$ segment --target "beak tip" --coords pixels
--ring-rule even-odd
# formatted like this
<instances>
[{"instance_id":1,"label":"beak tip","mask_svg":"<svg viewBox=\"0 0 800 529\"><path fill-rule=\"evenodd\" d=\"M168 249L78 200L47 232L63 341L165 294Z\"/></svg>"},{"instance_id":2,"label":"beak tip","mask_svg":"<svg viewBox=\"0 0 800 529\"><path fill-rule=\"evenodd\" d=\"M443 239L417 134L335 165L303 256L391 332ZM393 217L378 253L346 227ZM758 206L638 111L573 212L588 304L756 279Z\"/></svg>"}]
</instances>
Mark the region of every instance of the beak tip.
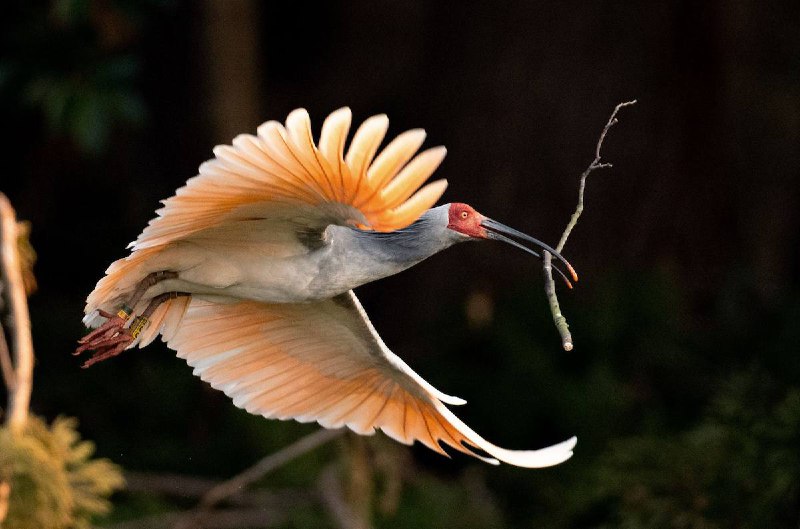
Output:
<instances>
[{"instance_id":1,"label":"beak tip","mask_svg":"<svg viewBox=\"0 0 800 529\"><path fill-rule=\"evenodd\" d=\"M567 264L568 267L571 275L574 281L577 282L579 281L578 275L577 273L571 265Z\"/></svg>"}]
</instances>

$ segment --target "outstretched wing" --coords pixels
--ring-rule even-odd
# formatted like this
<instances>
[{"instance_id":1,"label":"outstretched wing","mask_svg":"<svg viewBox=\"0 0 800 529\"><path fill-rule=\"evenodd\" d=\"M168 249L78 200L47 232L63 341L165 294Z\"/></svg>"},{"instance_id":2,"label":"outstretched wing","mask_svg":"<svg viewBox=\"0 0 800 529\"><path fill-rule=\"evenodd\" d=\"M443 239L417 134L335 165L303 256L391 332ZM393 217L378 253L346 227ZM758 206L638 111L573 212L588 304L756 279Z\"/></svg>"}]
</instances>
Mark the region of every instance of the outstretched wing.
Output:
<instances>
[{"instance_id":1,"label":"outstretched wing","mask_svg":"<svg viewBox=\"0 0 800 529\"><path fill-rule=\"evenodd\" d=\"M293 208L302 209L302 219L312 224L347 223L378 231L393 231L409 225L438 200L446 186L446 181L439 180L419 189L441 162L447 151L442 147L427 149L412 159L424 140L425 132L417 129L400 134L375 158L376 152L386 133L389 121L385 115L374 116L366 120L355 133L345 156L344 149L351 122L350 108L342 108L332 113L323 124L318 145L314 143L309 116L305 109L297 109L288 115L285 127L276 121L268 121L259 127L256 135L243 134L235 138L231 146L219 146L214 149L215 158L202 164L198 176L192 178L170 198L164 201L164 205L132 246L135 251L171 242L230 221L262 215L268 218L276 211L291 212Z\"/></svg>"},{"instance_id":2,"label":"outstretched wing","mask_svg":"<svg viewBox=\"0 0 800 529\"><path fill-rule=\"evenodd\" d=\"M195 236L212 229L227 230L226 237L237 238L236 230L248 225L237 221L255 219L273 221L274 237L294 238L297 232L318 232L329 224L349 224L378 231L392 231L409 225L440 198L447 185L446 180L438 180L420 188L440 164L446 153L443 147L428 149L414 157L426 137L423 130L415 129L400 134L375 156L388 128L388 118L384 115L370 117L356 130L345 156L344 149L351 121L350 108L342 108L332 113L323 124L318 144L314 144L309 115L304 109L294 110L287 118L285 127L272 120L260 126L255 136L246 134L236 137L231 146L219 146L214 149L215 158L202 164L198 175L190 179L157 211L157 215L131 245L132 254L113 263L87 299L85 324L95 327L101 320L94 315L97 308L116 310L113 305L148 273L148 263L171 243Z\"/></svg>"},{"instance_id":3,"label":"outstretched wing","mask_svg":"<svg viewBox=\"0 0 800 529\"><path fill-rule=\"evenodd\" d=\"M400 442L410 444L416 440L444 455L443 444L491 463L500 461L523 467L544 467L557 464L571 457L575 438L541 450L516 451L500 448L483 439L447 409L443 403L464 404L463 400L443 394L424 380L386 347L375 331L354 294L349 292L333 299L303 304L265 304L253 302L236 302L228 304L192 299L179 327L165 336L169 345L194 368L194 373L232 398L235 405L268 418L293 419L303 422L315 421L328 428L346 426L360 434L371 434L378 428ZM476 453L473 448L489 454L489 458Z\"/></svg>"}]
</instances>

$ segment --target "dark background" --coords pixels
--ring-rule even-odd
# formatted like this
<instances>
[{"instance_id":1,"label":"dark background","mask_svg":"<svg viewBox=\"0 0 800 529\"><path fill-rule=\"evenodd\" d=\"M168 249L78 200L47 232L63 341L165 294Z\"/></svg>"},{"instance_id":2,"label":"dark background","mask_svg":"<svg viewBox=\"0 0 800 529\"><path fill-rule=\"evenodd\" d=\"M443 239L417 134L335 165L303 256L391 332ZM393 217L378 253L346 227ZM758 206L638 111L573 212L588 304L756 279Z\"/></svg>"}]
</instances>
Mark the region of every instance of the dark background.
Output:
<instances>
[{"instance_id":1,"label":"dark background","mask_svg":"<svg viewBox=\"0 0 800 529\"><path fill-rule=\"evenodd\" d=\"M385 2L220 2L62 0L50 2L11 2L1 19L0 108L5 135L0 188L32 226L40 290L30 299L37 356L32 411L50 417L65 413L80 418L82 434L97 443L98 452L129 470L225 478L315 428L248 416L190 374L191 370L160 343L83 371L70 353L80 335L83 301L110 261L118 259L165 199L209 157L213 146L303 105L317 128L334 108L351 106L356 124L374 113L388 113L391 136L414 126L428 130L427 146L446 144L449 155L437 174L451 182L443 200L467 202L485 214L554 244L575 207L578 177L591 160L599 133L616 103L635 98L639 103L622 111L604 146L603 158L615 167L591 174L584 214L564 252L582 276L575 290L559 292L577 347L562 352L544 297L539 263L508 247L487 243L459 246L396 276L358 291L387 344L437 387L470 401L458 414L481 434L505 447L534 448L578 435L575 457L563 466L537 471L489 466L458 456L450 461L421 448L350 438L297 460L262 482L271 489L305 490L315 484L321 468L333 461L345 481L355 482L354 452L375 469L373 493L350 496L381 527L796 527L800 517L800 285L798 279L800 159L800 4L795 1ZM116 497L112 522L175 509L175 499L127 492ZM314 502L282 522L285 527L334 526ZM396 505L386 500L390 480L403 484ZM385 456L403 463L390 471L376 462Z\"/></svg>"}]
</instances>

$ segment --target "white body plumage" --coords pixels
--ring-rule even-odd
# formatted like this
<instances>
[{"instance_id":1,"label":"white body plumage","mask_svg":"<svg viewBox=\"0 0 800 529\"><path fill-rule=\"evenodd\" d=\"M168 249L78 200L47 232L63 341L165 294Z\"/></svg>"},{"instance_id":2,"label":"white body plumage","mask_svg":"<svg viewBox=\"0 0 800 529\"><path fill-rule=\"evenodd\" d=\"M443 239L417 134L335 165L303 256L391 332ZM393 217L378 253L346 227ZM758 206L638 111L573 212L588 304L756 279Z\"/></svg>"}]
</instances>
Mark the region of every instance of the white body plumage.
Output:
<instances>
[{"instance_id":1,"label":"white body plumage","mask_svg":"<svg viewBox=\"0 0 800 529\"><path fill-rule=\"evenodd\" d=\"M470 238L447 228L449 203L429 210L415 223L401 231L381 235L345 226L329 225L317 236L301 237L292 229L279 229L274 221L249 219L203 232L171 244L139 271L141 276L161 270L179 271L179 277L155 284L144 296L148 299L165 292L177 291L205 297L242 299L272 303L293 303L331 298L365 284L400 272L452 245Z\"/></svg>"}]
</instances>

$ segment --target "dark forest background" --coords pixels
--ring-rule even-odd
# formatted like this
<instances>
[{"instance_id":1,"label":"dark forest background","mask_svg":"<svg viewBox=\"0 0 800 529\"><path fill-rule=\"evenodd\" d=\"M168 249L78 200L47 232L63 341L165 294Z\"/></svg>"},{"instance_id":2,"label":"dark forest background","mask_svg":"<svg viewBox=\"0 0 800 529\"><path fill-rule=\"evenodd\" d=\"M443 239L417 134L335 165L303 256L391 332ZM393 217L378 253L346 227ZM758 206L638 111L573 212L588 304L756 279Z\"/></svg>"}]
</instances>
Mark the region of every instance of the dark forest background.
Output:
<instances>
[{"instance_id":1,"label":"dark forest background","mask_svg":"<svg viewBox=\"0 0 800 529\"><path fill-rule=\"evenodd\" d=\"M458 456L448 460L421 448L347 437L296 460L261 482L278 500L275 527L336 527L316 501L301 501L333 461L357 510L377 528L533 527L718 528L796 527L800 518L800 82L800 2L790 1L398 2L323 2L56 0L8 3L1 18L0 109L4 133L0 188L32 226L39 291L30 300L37 358L32 409L45 417L72 415L100 453L132 472L224 479L315 428L249 416L203 383L160 342L83 371L70 353L82 330L83 301L110 262L122 256L158 206L211 155L211 147L305 106L317 128L329 112L347 104L358 122L377 112L389 114L391 136L414 126L428 130L427 145L447 145L449 155L436 175L450 181L444 200L467 202L485 214L554 244L575 207L578 177L591 160L599 133L616 103L636 98L607 137L602 157L615 167L591 174L585 212L564 252L582 276L575 290L559 294L577 346L562 352L543 291L540 263L508 247L487 243L458 246L402 274L360 289L359 295L388 345L437 387L470 401L458 414L480 433L504 447L534 448L578 435L575 457L559 467L538 471L490 466ZM187 507L190 500L131 490L114 496L114 514L98 523L112 524Z\"/></svg>"}]
</instances>

